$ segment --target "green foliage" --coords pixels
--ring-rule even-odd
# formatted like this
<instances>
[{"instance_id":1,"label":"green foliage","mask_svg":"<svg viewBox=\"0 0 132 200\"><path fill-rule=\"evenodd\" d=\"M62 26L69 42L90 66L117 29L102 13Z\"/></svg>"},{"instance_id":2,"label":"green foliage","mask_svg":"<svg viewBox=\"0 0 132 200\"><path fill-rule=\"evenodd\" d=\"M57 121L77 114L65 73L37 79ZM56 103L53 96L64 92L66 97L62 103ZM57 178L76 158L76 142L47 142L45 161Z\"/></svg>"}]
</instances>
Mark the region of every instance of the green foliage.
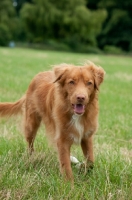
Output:
<instances>
[{"instance_id":1,"label":"green foliage","mask_svg":"<svg viewBox=\"0 0 132 200\"><path fill-rule=\"evenodd\" d=\"M64 45L68 47L71 50L76 51L83 50L80 52L88 52L89 47L95 48L99 48L103 50L105 46L114 46L118 48L122 49L126 51L132 51L132 22L132 1L130 0L72 0L63 0L59 1L53 0L0 0L0 45L7 45L10 40L21 41L21 42L25 41L31 43L44 44L53 41L53 48L60 43L59 49L65 49ZM13 7L13 1L17 2L17 6Z\"/></svg>"},{"instance_id":2,"label":"green foliage","mask_svg":"<svg viewBox=\"0 0 132 200\"><path fill-rule=\"evenodd\" d=\"M0 26L0 46L6 46L7 45L11 38L11 36L8 26L5 25L7 24L1 23Z\"/></svg>"},{"instance_id":3,"label":"green foliage","mask_svg":"<svg viewBox=\"0 0 132 200\"><path fill-rule=\"evenodd\" d=\"M121 48L127 51L130 51L131 49L132 37L131 38L132 32L132 22L131 24L132 18L132 11L131 13L132 7L132 2L129 0L124 1L122 0L108 0L110 1L101 0L98 5L98 6L102 8L106 8L108 12L108 17L104 24L103 30L102 31L98 40L100 48L107 44L109 45L113 45Z\"/></svg>"},{"instance_id":4,"label":"green foliage","mask_svg":"<svg viewBox=\"0 0 132 200\"><path fill-rule=\"evenodd\" d=\"M16 10L19 16L20 9L22 8L23 4L29 2L27 3L31 3L33 1L31 0L14 0L12 1L17 2Z\"/></svg>"},{"instance_id":5,"label":"green foliage","mask_svg":"<svg viewBox=\"0 0 132 200\"><path fill-rule=\"evenodd\" d=\"M9 41L13 38L13 35L16 29L16 25L15 21L16 23L15 16L15 9L13 7L12 1L10 0L1 0L0 3L0 45L3 46L7 45Z\"/></svg>"},{"instance_id":6,"label":"green foliage","mask_svg":"<svg viewBox=\"0 0 132 200\"><path fill-rule=\"evenodd\" d=\"M96 45L96 38L98 34L99 34L101 30L102 24L106 17L106 13L105 10L99 10L96 12L91 12L88 8L87 10L86 4L84 0L79 1L79 0L68 1L66 0L58 1L50 0L34 0L32 4L27 3L23 7L21 11L21 16L25 24L25 26L28 32L29 40L33 42L36 41L43 42L47 39L55 39L59 41L63 41L68 44L74 49L77 43L81 43L89 45Z\"/></svg>"},{"instance_id":7,"label":"green foliage","mask_svg":"<svg viewBox=\"0 0 132 200\"><path fill-rule=\"evenodd\" d=\"M115 46L109 45L105 45L103 50L104 50L105 53L112 54L122 54L123 52L124 51L120 48Z\"/></svg>"},{"instance_id":8,"label":"green foliage","mask_svg":"<svg viewBox=\"0 0 132 200\"><path fill-rule=\"evenodd\" d=\"M42 1L44 0L34 0L34 3L32 4L26 3L23 7L20 14L22 19L23 19L28 35L29 40L33 42L39 40L37 41L41 42L46 38L48 37L51 38L53 37L53 26L54 22L57 17L59 13L58 12L51 4L48 0Z\"/></svg>"}]
</instances>

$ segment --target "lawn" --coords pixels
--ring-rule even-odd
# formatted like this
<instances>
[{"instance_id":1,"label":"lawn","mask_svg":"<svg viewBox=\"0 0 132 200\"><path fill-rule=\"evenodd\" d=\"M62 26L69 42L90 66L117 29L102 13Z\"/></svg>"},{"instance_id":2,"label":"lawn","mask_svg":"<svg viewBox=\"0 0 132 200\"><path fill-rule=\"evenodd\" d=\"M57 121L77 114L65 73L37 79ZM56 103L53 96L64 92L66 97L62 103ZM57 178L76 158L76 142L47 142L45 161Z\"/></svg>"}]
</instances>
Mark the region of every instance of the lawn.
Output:
<instances>
[{"instance_id":1,"label":"lawn","mask_svg":"<svg viewBox=\"0 0 132 200\"><path fill-rule=\"evenodd\" d=\"M88 60L90 60L104 68L106 72L105 80L100 89L99 101L100 105L99 128L97 133L94 138L94 143L95 165L93 171L85 176L83 172L79 173L75 166L72 166L75 180L74 188L71 188L69 183L64 182L59 172L58 166L59 166L55 153L45 137L43 125L40 129L35 142L35 148L36 152L30 158L27 153L26 144L23 136L22 125L22 118L20 117L9 119L0 119L0 199L4 200L80 200L132 200L132 58L123 56L79 54L60 52L23 49L16 48L12 49L6 48L0 48L0 101L16 101L23 95L35 74L41 71L51 69L54 64L67 63L81 64ZM79 146L72 147L72 154L77 157L79 161L83 161L82 153Z\"/></svg>"}]
</instances>

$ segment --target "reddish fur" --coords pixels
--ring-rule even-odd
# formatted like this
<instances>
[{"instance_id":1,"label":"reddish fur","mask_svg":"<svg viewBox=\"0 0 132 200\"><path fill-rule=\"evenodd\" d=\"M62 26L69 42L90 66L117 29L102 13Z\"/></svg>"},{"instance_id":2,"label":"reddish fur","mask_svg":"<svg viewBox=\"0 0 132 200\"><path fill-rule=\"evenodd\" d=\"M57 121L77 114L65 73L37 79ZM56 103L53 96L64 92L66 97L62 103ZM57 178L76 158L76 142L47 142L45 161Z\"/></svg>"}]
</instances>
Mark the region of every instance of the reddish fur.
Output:
<instances>
[{"instance_id":1,"label":"reddish fur","mask_svg":"<svg viewBox=\"0 0 132 200\"><path fill-rule=\"evenodd\" d=\"M21 99L14 103L10 103L6 102L4 103L0 103L0 115L1 117L8 116L9 117L13 115L16 115L22 111L22 107L25 101L25 97L24 95Z\"/></svg>"},{"instance_id":2,"label":"reddish fur","mask_svg":"<svg viewBox=\"0 0 132 200\"><path fill-rule=\"evenodd\" d=\"M93 151L93 141L92 137L94 133L97 129L98 123L98 90L99 86L103 81L104 75L104 71L101 67L97 67L92 63L80 67L64 64L57 66L51 71L43 72L36 75L30 84L25 96L15 103L0 103L0 116L9 116L17 114L23 107L25 115L25 136L29 146L30 151L33 152L33 143L38 129L41 121L45 124L47 134L57 147L60 164L60 167L62 174L66 175L66 178L73 181L73 177L72 172L70 161L70 150L71 146L74 142L80 143L82 148L83 153L87 161L94 162ZM78 102L77 95L81 96L85 96L85 100L81 103L85 105L85 112L80 116L75 116L73 111L72 104L77 104ZM92 85L86 85L90 81ZM75 84L70 82L74 80ZM73 117L77 118L74 121Z\"/></svg>"}]
</instances>

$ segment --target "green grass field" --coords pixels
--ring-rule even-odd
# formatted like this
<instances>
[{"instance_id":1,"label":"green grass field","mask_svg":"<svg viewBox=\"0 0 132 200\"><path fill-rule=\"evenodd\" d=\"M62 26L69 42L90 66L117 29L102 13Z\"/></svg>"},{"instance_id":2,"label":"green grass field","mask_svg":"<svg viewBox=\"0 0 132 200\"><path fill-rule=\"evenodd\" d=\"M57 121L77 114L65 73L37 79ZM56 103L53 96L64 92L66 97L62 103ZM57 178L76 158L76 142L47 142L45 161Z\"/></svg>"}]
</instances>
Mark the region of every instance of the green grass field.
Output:
<instances>
[{"instance_id":1,"label":"green grass field","mask_svg":"<svg viewBox=\"0 0 132 200\"><path fill-rule=\"evenodd\" d=\"M14 48L15 49L0 48L0 101L16 101L24 94L31 80L36 73L49 69L55 64L66 63L71 63L78 64L83 63L87 60L90 60L104 68L106 72L105 80L101 87L99 99L100 106L99 125L99 129L94 139L95 166L92 172L85 175L81 173L73 166L75 182L74 189L71 188L69 183L64 182L59 172L58 161L52 147L48 146L48 143L45 137L43 125L40 129L35 142L35 154L29 157L27 153L26 144L22 131L22 118L20 117L9 119L0 119L0 200L73 200L132 200L132 58L128 57L107 56L103 55L79 54L60 52L34 50ZM84 160L79 146L72 147L72 154L77 157L80 161Z\"/></svg>"}]
</instances>

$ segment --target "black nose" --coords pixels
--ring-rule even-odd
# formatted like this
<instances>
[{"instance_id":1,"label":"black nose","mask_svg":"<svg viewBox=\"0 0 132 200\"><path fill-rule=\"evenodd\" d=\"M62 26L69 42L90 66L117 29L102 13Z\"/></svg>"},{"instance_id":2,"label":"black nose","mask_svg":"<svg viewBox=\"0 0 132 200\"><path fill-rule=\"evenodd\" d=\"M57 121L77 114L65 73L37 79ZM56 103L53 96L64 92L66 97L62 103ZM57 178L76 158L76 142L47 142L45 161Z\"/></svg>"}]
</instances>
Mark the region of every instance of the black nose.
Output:
<instances>
[{"instance_id":1,"label":"black nose","mask_svg":"<svg viewBox=\"0 0 132 200\"><path fill-rule=\"evenodd\" d=\"M80 101L84 101L85 100L85 96L83 95L77 95L77 100Z\"/></svg>"}]
</instances>

